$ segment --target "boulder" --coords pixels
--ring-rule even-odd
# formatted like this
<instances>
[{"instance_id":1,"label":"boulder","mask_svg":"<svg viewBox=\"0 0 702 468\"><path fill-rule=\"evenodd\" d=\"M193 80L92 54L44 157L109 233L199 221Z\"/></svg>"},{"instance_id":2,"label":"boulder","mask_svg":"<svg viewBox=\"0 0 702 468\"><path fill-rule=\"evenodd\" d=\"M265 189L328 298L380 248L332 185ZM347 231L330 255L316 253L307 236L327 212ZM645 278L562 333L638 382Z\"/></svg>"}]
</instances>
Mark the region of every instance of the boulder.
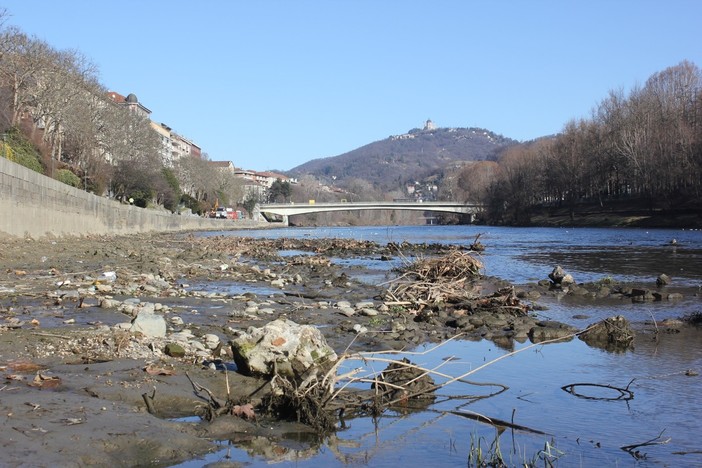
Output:
<instances>
[{"instance_id":1,"label":"boulder","mask_svg":"<svg viewBox=\"0 0 702 468\"><path fill-rule=\"evenodd\" d=\"M529 339L534 343L553 340L561 339L561 338L570 340L577 331L577 329L569 325L554 321L539 321L529 330L528 335Z\"/></svg>"},{"instance_id":2,"label":"boulder","mask_svg":"<svg viewBox=\"0 0 702 468\"><path fill-rule=\"evenodd\" d=\"M625 350L633 344L634 334L627 319L621 316L614 316L591 325L583 332L579 334L579 338L590 346L596 347L610 351L620 351Z\"/></svg>"},{"instance_id":3,"label":"boulder","mask_svg":"<svg viewBox=\"0 0 702 468\"><path fill-rule=\"evenodd\" d=\"M145 308L140 310L136 317L131 322L130 332L134 333L138 332L147 337L165 337L167 328L165 320L163 316L155 314L151 309Z\"/></svg>"},{"instance_id":4,"label":"boulder","mask_svg":"<svg viewBox=\"0 0 702 468\"><path fill-rule=\"evenodd\" d=\"M307 325L300 325L290 320L284 319L277 319L260 328L252 327L234 339L230 343L234 359L240 372L247 375L262 376L271 376L276 374L297 380L301 380L310 369L317 368L323 368L336 361L337 355L327 343L320 331L315 327Z\"/></svg>"}]
</instances>

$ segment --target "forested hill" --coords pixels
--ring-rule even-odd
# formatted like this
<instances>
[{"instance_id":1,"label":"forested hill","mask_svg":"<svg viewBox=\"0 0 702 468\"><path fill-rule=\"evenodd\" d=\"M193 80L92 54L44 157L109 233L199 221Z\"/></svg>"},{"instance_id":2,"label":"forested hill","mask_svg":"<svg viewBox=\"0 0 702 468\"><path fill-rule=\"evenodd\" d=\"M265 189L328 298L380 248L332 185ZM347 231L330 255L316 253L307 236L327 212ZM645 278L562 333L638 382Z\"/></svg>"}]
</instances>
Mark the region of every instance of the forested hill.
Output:
<instances>
[{"instance_id":1,"label":"forested hill","mask_svg":"<svg viewBox=\"0 0 702 468\"><path fill-rule=\"evenodd\" d=\"M442 171L446 166L456 161L474 161L490 159L503 148L518 142L481 128L426 128L412 130L405 134L391 136L386 139L372 143L338 156L313 160L292 169L289 173L299 176L310 174L323 179L335 177L337 184L343 185L344 181L352 179L362 179L371 183L380 189L391 190L398 188L408 181L417 180Z\"/></svg>"}]
</instances>

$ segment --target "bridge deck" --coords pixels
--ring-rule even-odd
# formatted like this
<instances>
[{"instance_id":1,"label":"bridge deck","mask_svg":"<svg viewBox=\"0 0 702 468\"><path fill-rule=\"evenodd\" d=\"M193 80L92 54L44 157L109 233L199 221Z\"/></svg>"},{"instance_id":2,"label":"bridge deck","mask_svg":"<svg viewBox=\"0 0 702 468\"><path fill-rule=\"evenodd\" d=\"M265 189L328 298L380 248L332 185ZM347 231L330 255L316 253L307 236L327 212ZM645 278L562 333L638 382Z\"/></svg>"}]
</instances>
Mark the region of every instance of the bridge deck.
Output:
<instances>
[{"instance_id":1,"label":"bridge deck","mask_svg":"<svg viewBox=\"0 0 702 468\"><path fill-rule=\"evenodd\" d=\"M453 202L440 201L436 202L368 202L320 203L298 204L293 203L281 204L262 204L257 207L259 212L282 216L286 218L293 215L324 212L366 210L406 210L421 211L448 212L464 214L475 214L482 208L482 204L472 203L461 203Z\"/></svg>"}]
</instances>

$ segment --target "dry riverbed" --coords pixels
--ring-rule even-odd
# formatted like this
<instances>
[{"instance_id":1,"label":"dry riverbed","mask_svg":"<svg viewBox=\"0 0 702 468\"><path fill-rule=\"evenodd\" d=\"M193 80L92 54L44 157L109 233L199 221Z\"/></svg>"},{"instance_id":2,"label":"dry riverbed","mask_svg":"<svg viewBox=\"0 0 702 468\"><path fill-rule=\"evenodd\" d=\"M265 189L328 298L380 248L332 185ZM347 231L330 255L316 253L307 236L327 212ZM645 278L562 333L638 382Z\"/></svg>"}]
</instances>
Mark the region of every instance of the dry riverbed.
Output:
<instances>
[{"instance_id":1,"label":"dry riverbed","mask_svg":"<svg viewBox=\"0 0 702 468\"><path fill-rule=\"evenodd\" d=\"M0 440L4 466L171 465L215 450L213 440L232 439L271 459L281 456L274 444L286 431L311 432L311 428L270 418L259 406L268 391L269 381L236 373L227 341L249 327L260 327L279 317L318 327L337 354L350 350L408 349L426 341L440 342L459 334L468 339L490 339L509 349L511 341L541 341L574 334L577 330L562 324L541 322L533 316L540 297L565 293L548 282L521 288L479 275L480 261L466 249L450 249L436 245L384 245L352 240L260 240L231 237L199 237L172 234L111 237L0 240L0 419L4 428ZM329 258L361 255L388 258L408 254L426 256L425 263L397 274L399 279L383 285L371 285L351 279L353 272L335 265ZM571 295L596 299L675 300L638 289L599 284L566 288ZM238 414L210 422L181 422L176 418L203 414L211 404L203 388L220 398L239 402ZM133 328L133 320L145 309L166 319L167 331L163 337ZM279 257L280 250L306 252L302 255Z\"/></svg>"}]
</instances>

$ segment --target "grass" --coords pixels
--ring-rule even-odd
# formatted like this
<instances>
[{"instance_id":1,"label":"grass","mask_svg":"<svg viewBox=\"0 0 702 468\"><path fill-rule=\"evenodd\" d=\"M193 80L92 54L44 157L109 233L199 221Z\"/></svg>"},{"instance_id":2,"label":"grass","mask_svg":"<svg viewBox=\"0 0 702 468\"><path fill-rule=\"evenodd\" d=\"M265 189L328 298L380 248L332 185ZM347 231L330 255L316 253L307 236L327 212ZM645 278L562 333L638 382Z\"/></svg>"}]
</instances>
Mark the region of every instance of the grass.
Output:
<instances>
[{"instance_id":1,"label":"grass","mask_svg":"<svg viewBox=\"0 0 702 468\"><path fill-rule=\"evenodd\" d=\"M542 466L547 468L556 466L559 458L566 454L556 448L553 440L544 442L544 448L533 455L531 459L527 459L525 455L520 455L521 460L506 460L502 452L500 445L500 436L502 431L497 430L493 441L489 443L485 438L472 434L467 463L467 467L484 468L503 468L512 467L535 468ZM517 455L516 449L512 451L512 455Z\"/></svg>"}]
</instances>

